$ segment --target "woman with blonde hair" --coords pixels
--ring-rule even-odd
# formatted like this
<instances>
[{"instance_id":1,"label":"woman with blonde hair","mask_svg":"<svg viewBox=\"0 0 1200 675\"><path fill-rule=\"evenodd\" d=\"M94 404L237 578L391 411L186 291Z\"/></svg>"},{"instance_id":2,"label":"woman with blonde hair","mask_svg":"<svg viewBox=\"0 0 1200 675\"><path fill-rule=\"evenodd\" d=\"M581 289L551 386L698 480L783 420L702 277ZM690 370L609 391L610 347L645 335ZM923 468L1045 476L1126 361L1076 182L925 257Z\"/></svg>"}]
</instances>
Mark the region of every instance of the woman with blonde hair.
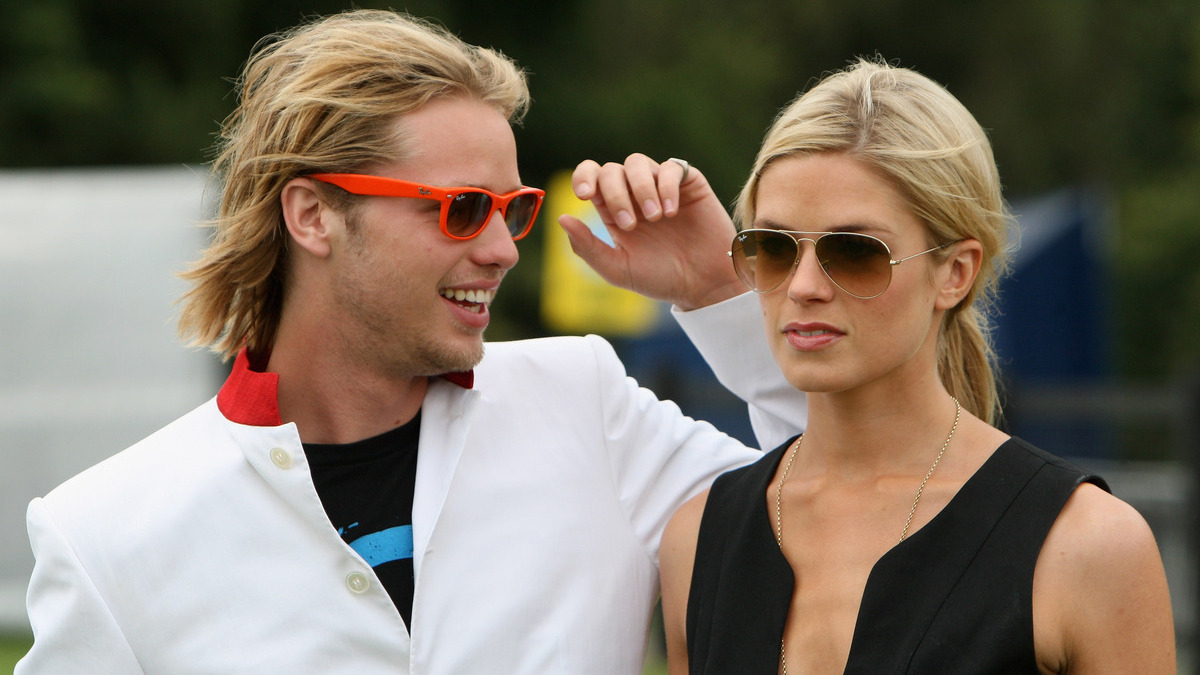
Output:
<instances>
[{"instance_id":1,"label":"woman with blonde hair","mask_svg":"<svg viewBox=\"0 0 1200 675\"><path fill-rule=\"evenodd\" d=\"M1152 533L1135 510L1109 494L1103 480L995 428L997 397L986 313L1005 260L1007 212L988 139L972 115L944 88L913 70L862 60L825 78L783 110L768 132L737 204L739 226L729 253L739 281L758 294L769 347L785 379L807 394L807 430L748 467L727 473L676 513L663 536L660 560L670 673L1175 673L1173 626L1164 571ZM643 221L693 217L707 185L697 170L679 161L661 164L669 178L654 183L661 166L636 154L621 165L581 165L576 175L577 192L596 201L608 216L636 203ZM563 222L584 258L594 255L571 222ZM675 223L657 222L660 235ZM647 185L659 191L647 202Z\"/></svg>"}]
</instances>

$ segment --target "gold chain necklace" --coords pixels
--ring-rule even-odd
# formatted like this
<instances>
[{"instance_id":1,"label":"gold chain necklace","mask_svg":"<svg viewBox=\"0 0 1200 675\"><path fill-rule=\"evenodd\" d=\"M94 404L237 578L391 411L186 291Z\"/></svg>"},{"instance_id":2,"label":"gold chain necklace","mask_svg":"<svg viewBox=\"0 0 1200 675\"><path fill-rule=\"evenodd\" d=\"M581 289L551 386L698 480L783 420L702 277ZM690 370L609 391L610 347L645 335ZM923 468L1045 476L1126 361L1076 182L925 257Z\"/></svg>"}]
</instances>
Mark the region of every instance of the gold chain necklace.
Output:
<instances>
[{"instance_id":1,"label":"gold chain necklace","mask_svg":"<svg viewBox=\"0 0 1200 675\"><path fill-rule=\"evenodd\" d=\"M899 542L903 542L906 538L909 529L920 500L927 483L938 466L948 446L955 434L960 418L961 406L957 398L952 397L956 406L955 418L951 429L938 454L923 479L914 498L903 529L899 538ZM803 441L804 436L802 434L793 445L778 486L776 497L776 537L779 548L783 550L781 507L783 487L791 470L792 464ZM786 640L782 637L780 655L781 675L787 675L786 654Z\"/></svg>"}]
</instances>

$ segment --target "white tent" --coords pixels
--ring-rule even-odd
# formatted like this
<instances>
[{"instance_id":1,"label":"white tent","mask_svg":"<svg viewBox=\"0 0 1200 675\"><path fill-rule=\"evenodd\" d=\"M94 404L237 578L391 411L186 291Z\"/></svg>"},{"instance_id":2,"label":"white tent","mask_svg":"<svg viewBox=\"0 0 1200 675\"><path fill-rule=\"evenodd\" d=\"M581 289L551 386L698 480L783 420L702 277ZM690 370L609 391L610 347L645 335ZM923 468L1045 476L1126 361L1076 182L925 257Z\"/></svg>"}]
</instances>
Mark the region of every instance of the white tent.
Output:
<instances>
[{"instance_id":1,"label":"white tent","mask_svg":"<svg viewBox=\"0 0 1200 675\"><path fill-rule=\"evenodd\" d=\"M198 225L209 215L204 168L172 168L0 171L0 632L29 630L23 599L33 562L24 525L25 504L79 471L119 451L213 395L222 376L218 361L208 353L184 348L175 334L175 301L186 286L177 276L204 244L207 231Z\"/></svg>"}]
</instances>

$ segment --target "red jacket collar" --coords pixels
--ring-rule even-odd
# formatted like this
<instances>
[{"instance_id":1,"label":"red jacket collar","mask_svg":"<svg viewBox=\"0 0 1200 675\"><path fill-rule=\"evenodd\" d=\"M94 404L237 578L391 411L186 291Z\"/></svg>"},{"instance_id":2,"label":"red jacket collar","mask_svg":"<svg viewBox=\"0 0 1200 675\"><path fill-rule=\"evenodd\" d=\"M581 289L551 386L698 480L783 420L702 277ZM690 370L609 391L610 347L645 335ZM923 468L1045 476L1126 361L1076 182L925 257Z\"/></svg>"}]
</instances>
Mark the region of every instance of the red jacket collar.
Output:
<instances>
[{"instance_id":1,"label":"red jacket collar","mask_svg":"<svg viewBox=\"0 0 1200 675\"><path fill-rule=\"evenodd\" d=\"M280 426L282 422L278 406L278 374L254 369L246 349L243 348L237 355L230 374L217 395L217 405L222 414L232 422L252 426ZM442 375L444 379L467 390L473 387L473 370Z\"/></svg>"}]
</instances>

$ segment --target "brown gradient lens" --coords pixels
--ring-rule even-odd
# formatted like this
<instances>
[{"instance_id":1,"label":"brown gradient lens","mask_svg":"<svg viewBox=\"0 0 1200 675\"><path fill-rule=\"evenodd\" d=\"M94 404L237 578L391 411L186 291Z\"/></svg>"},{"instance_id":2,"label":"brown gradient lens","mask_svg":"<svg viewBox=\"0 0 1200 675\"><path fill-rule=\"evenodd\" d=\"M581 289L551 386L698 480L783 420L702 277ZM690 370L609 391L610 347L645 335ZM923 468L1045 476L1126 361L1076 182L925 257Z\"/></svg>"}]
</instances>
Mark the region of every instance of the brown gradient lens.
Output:
<instances>
[{"instance_id":1,"label":"brown gradient lens","mask_svg":"<svg viewBox=\"0 0 1200 675\"><path fill-rule=\"evenodd\" d=\"M447 228L451 235L462 238L470 237L484 227L494 208L493 198L483 192L465 191L454 196L449 205L446 220ZM527 233L531 225L539 203L537 194L522 194L513 198L504 208L504 217L508 231L514 239L519 239Z\"/></svg>"},{"instance_id":2,"label":"brown gradient lens","mask_svg":"<svg viewBox=\"0 0 1200 675\"><path fill-rule=\"evenodd\" d=\"M866 299L884 293L891 281L891 254L884 243L872 236L847 232L837 232L818 235L815 239L797 235L813 233L794 233L772 230L750 229L736 234L731 251L734 267L740 279L750 288L761 293L769 292L783 284L797 264L800 253L800 239L814 240L816 255L826 276L840 288L853 296Z\"/></svg>"},{"instance_id":3,"label":"brown gradient lens","mask_svg":"<svg viewBox=\"0 0 1200 675\"><path fill-rule=\"evenodd\" d=\"M854 233L832 233L818 238L815 248L823 269L831 280L848 293L860 298L871 298L883 293L891 283L891 254L882 241L870 236Z\"/></svg>"},{"instance_id":4,"label":"brown gradient lens","mask_svg":"<svg viewBox=\"0 0 1200 675\"><path fill-rule=\"evenodd\" d=\"M481 192L465 191L456 195L451 199L446 216L446 226L448 231L452 236L464 238L474 235L486 222L491 213L493 202L490 196Z\"/></svg>"},{"instance_id":5,"label":"brown gradient lens","mask_svg":"<svg viewBox=\"0 0 1200 675\"><path fill-rule=\"evenodd\" d=\"M736 235L731 249L733 262L736 273L745 285L755 291L763 293L773 290L787 277L797 259L798 249L798 242L790 236L775 231L765 230L746 230Z\"/></svg>"},{"instance_id":6,"label":"brown gradient lens","mask_svg":"<svg viewBox=\"0 0 1200 675\"><path fill-rule=\"evenodd\" d=\"M531 225L538 207L539 201L538 196L534 194L523 194L514 198L508 203L504 215L507 227L514 240L523 237L528 231Z\"/></svg>"}]
</instances>

